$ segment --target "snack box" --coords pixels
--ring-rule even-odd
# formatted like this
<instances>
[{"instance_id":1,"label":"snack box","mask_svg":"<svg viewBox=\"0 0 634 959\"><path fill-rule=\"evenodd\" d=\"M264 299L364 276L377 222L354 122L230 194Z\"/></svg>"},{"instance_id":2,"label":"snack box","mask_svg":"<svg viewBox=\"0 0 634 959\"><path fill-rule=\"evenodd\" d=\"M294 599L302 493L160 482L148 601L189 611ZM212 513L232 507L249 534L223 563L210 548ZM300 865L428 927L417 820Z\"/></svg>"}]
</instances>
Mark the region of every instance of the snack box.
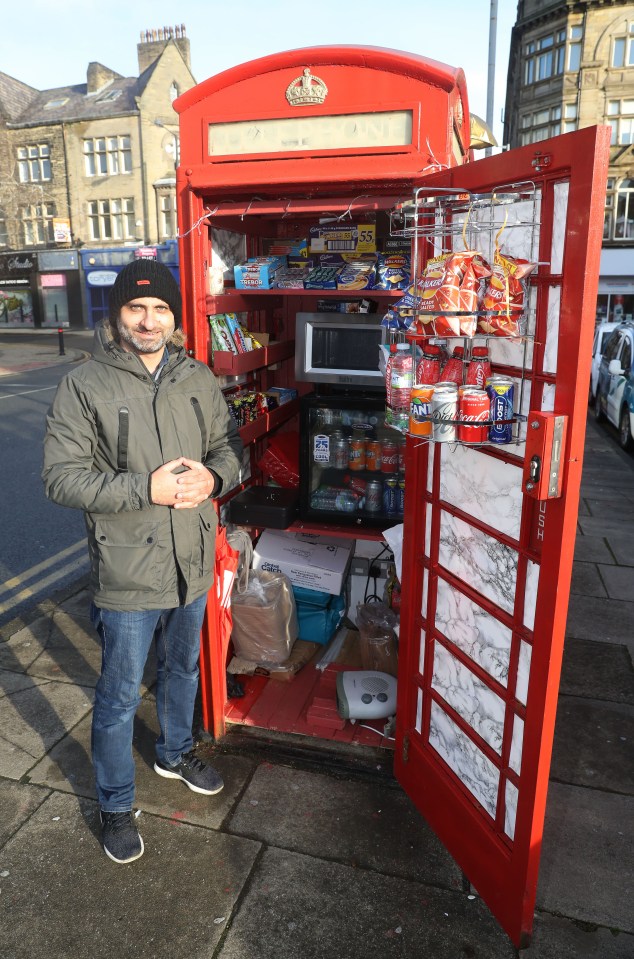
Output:
<instances>
[{"instance_id":1,"label":"snack box","mask_svg":"<svg viewBox=\"0 0 634 959\"><path fill-rule=\"evenodd\" d=\"M268 388L266 391L266 395L271 396L275 398L278 406L280 406L297 398L298 394L297 389L293 388L277 387L273 386Z\"/></svg>"},{"instance_id":2,"label":"snack box","mask_svg":"<svg viewBox=\"0 0 634 959\"><path fill-rule=\"evenodd\" d=\"M376 251L376 224L371 222L336 221L320 224L309 229L309 245L311 253L368 253Z\"/></svg>"},{"instance_id":3,"label":"snack box","mask_svg":"<svg viewBox=\"0 0 634 959\"><path fill-rule=\"evenodd\" d=\"M354 540L349 540L302 533L286 533L267 529L261 535L255 547L253 558L253 568L284 573L293 585L340 595L349 567L354 546Z\"/></svg>"},{"instance_id":4,"label":"snack box","mask_svg":"<svg viewBox=\"0 0 634 959\"><path fill-rule=\"evenodd\" d=\"M276 273L287 266L286 257L281 256L275 257L261 257L250 260L245 263L234 266L234 276L236 289L269 289L273 287Z\"/></svg>"}]
</instances>

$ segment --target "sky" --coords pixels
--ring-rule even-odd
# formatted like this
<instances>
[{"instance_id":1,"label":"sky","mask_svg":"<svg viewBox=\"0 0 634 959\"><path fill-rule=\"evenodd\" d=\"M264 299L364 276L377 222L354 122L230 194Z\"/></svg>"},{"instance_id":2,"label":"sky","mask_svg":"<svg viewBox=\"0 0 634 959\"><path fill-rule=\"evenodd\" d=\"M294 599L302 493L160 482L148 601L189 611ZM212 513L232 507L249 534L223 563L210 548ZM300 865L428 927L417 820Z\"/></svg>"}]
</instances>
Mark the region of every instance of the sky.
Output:
<instances>
[{"instance_id":1,"label":"sky","mask_svg":"<svg viewBox=\"0 0 634 959\"><path fill-rule=\"evenodd\" d=\"M24 7L19 3L3 4L0 44L0 71L40 90L85 83L88 63L97 61L126 77L138 75L136 46L142 31L184 23L191 48L192 73L198 83L237 64L276 52L315 45L354 44L386 47L430 57L465 70L471 111L486 118L486 108L491 0L288 0L183 0L177 3L160 0L107 0L106 4L87 0L31 0ZM496 43L496 67L493 131L500 144L510 37L517 10L516 0L498 0Z\"/></svg>"}]
</instances>

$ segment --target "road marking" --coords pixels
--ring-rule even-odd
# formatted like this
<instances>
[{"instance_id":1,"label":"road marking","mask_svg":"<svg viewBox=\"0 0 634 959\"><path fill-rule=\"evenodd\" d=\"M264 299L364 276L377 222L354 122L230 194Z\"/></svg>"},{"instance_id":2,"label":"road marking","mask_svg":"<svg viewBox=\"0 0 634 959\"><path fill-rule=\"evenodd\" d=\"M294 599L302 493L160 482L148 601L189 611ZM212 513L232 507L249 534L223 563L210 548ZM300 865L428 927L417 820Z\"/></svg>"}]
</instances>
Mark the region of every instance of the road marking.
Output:
<instances>
[{"instance_id":1,"label":"road marking","mask_svg":"<svg viewBox=\"0 0 634 959\"><path fill-rule=\"evenodd\" d=\"M67 574L79 569L85 564L87 569L87 557L81 557L72 561L50 575L34 584L33 589L27 587L11 597L5 602L0 604L0 614L4 614L25 600L37 595L50 586L52 586Z\"/></svg>"},{"instance_id":2,"label":"road marking","mask_svg":"<svg viewBox=\"0 0 634 959\"><path fill-rule=\"evenodd\" d=\"M31 390L23 391L25 392L6 394L0 396L0 400L10 398L26 395L32 393L36 393L44 391L48 391L57 389L57 384L49 387Z\"/></svg>"},{"instance_id":3,"label":"road marking","mask_svg":"<svg viewBox=\"0 0 634 959\"><path fill-rule=\"evenodd\" d=\"M68 558L80 550L86 549L87 545L87 539L85 538L71 546L14 577L5 581L0 587L0 597L4 594L12 591L17 587L22 586L34 577L49 569L55 564Z\"/></svg>"}]
</instances>

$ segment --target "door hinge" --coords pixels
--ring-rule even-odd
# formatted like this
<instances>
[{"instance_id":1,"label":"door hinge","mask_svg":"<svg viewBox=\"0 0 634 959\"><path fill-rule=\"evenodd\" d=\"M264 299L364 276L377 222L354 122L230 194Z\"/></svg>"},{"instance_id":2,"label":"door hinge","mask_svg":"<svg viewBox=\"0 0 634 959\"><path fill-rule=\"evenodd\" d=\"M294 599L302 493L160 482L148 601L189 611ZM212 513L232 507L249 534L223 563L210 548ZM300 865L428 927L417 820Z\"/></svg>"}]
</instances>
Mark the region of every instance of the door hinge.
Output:
<instances>
[{"instance_id":1,"label":"door hinge","mask_svg":"<svg viewBox=\"0 0 634 959\"><path fill-rule=\"evenodd\" d=\"M408 763L409 753L409 735L405 734L402 744L402 760L404 763Z\"/></svg>"}]
</instances>

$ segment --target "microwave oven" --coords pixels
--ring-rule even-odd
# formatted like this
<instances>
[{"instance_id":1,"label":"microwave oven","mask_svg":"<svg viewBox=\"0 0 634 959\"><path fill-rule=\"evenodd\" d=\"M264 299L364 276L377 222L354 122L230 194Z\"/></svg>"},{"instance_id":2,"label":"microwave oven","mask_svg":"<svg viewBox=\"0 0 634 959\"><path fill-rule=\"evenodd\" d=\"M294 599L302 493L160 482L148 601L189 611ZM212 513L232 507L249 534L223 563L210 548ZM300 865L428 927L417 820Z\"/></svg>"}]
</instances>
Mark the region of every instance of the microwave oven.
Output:
<instances>
[{"instance_id":1,"label":"microwave oven","mask_svg":"<svg viewBox=\"0 0 634 959\"><path fill-rule=\"evenodd\" d=\"M384 339L384 329L380 323L380 318L373 314L338 314L298 312L296 316L295 347L295 376L297 381L334 384L344 387L373 387L378 390L384 389L384 378L379 369L380 346Z\"/></svg>"}]
</instances>

